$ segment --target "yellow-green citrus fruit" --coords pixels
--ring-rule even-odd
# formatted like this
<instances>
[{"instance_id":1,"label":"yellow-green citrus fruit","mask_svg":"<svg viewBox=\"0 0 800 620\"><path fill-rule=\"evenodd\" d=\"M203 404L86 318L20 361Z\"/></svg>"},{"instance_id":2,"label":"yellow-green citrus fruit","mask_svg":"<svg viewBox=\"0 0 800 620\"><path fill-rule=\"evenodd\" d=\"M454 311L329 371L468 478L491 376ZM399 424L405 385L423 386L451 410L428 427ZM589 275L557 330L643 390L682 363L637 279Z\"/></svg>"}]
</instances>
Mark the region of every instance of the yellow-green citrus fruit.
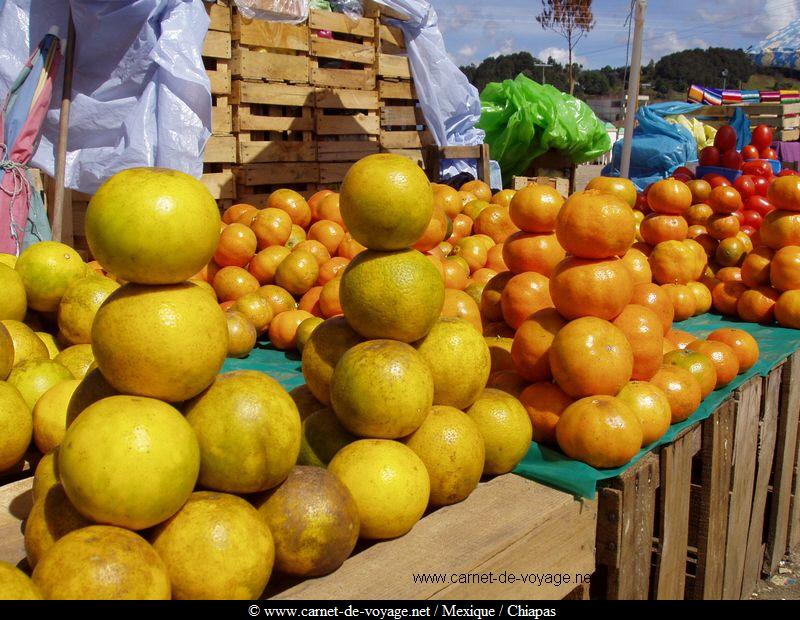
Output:
<instances>
[{"instance_id":1,"label":"yellow-green citrus fruit","mask_svg":"<svg viewBox=\"0 0 800 620\"><path fill-rule=\"evenodd\" d=\"M12 268L4 264L0 264L0 290L4 291L0 297L0 320L9 319L20 321L24 319L27 308L27 300L25 288L22 280L19 274Z\"/></svg>"},{"instance_id":2,"label":"yellow-green citrus fruit","mask_svg":"<svg viewBox=\"0 0 800 620\"><path fill-rule=\"evenodd\" d=\"M234 358L243 358L247 356L255 346L258 336L256 328L241 312L230 310L225 312L225 316L228 333L228 343L227 356Z\"/></svg>"},{"instance_id":3,"label":"yellow-green citrus fruit","mask_svg":"<svg viewBox=\"0 0 800 620\"><path fill-rule=\"evenodd\" d=\"M306 344L316 328L320 326L325 321L320 317L315 316L306 319L297 327L296 338L297 351L302 355Z\"/></svg>"},{"instance_id":4,"label":"yellow-green citrus fruit","mask_svg":"<svg viewBox=\"0 0 800 620\"><path fill-rule=\"evenodd\" d=\"M430 494L430 480L424 464L414 451L402 444L391 440L375 439L364 439L349 444L337 453L327 469L342 482L352 495L358 508L360 523L360 537L368 539L385 539L398 537L408 532L423 515L428 503Z\"/></svg>"},{"instance_id":5,"label":"yellow-green citrus fruit","mask_svg":"<svg viewBox=\"0 0 800 620\"><path fill-rule=\"evenodd\" d=\"M13 366L17 366L29 360L45 360L49 359L49 352L43 341L36 335L32 329L22 322L14 320L2 320L0 322L6 329L12 341L14 357L13 360Z\"/></svg>"},{"instance_id":6,"label":"yellow-green citrus fruit","mask_svg":"<svg viewBox=\"0 0 800 620\"><path fill-rule=\"evenodd\" d=\"M63 295L71 283L86 275L87 266L76 251L65 244L52 241L43 241L27 247L20 255L14 268L20 276L26 291L28 308L43 312L52 312L56 311Z\"/></svg>"},{"instance_id":7,"label":"yellow-green citrus fruit","mask_svg":"<svg viewBox=\"0 0 800 620\"><path fill-rule=\"evenodd\" d=\"M90 344L71 345L58 353L54 360L67 368L75 378L80 380L84 378L95 361L93 352Z\"/></svg>"},{"instance_id":8,"label":"yellow-green citrus fruit","mask_svg":"<svg viewBox=\"0 0 800 620\"><path fill-rule=\"evenodd\" d=\"M352 552L359 535L359 517L358 508L350 492L336 477L326 470L318 467L297 466L292 470L286 480L263 500L257 503L259 512L272 533L275 543L275 569L286 574L308 577L325 575L337 569Z\"/></svg>"},{"instance_id":9,"label":"yellow-green citrus fruit","mask_svg":"<svg viewBox=\"0 0 800 620\"><path fill-rule=\"evenodd\" d=\"M4 381L0 381L0 472L7 470L17 463L24 455L30 443L31 439L33 426L31 412L22 395L14 386Z\"/></svg>"},{"instance_id":10,"label":"yellow-green citrus fruit","mask_svg":"<svg viewBox=\"0 0 800 620\"><path fill-rule=\"evenodd\" d=\"M370 155L363 158L350 167L342 183L340 191L340 210L345 226L356 241L373 250L396 250L408 247L416 243L425 231L433 214L433 194L428 179L420 167L406 157L386 153Z\"/></svg>"},{"instance_id":11,"label":"yellow-green citrus fruit","mask_svg":"<svg viewBox=\"0 0 800 620\"><path fill-rule=\"evenodd\" d=\"M364 340L348 324L344 317L333 317L325 321L314 330L303 350L301 368L308 388L318 401L325 405L330 405L330 383L337 363L345 352Z\"/></svg>"},{"instance_id":12,"label":"yellow-green citrus fruit","mask_svg":"<svg viewBox=\"0 0 800 620\"><path fill-rule=\"evenodd\" d=\"M484 440L476 423L462 411L450 406L434 406L420 427L404 441L407 445L418 455L425 465L430 478L430 504L435 505L447 505L462 501L475 489L483 472L485 455Z\"/></svg>"},{"instance_id":13,"label":"yellow-green citrus fruit","mask_svg":"<svg viewBox=\"0 0 800 620\"><path fill-rule=\"evenodd\" d=\"M44 343L48 351L49 358L54 360L60 351L59 345L54 337L49 333L41 331L34 331L35 335Z\"/></svg>"},{"instance_id":14,"label":"yellow-green citrus fruit","mask_svg":"<svg viewBox=\"0 0 800 620\"><path fill-rule=\"evenodd\" d=\"M425 336L439 317L444 303L444 284L441 276L432 262L417 250L401 250L392 252L363 251L350 262L343 273L339 289L341 306L348 322L355 331L366 338L388 338L405 342L413 342Z\"/></svg>"},{"instance_id":15,"label":"yellow-green citrus fruit","mask_svg":"<svg viewBox=\"0 0 800 620\"><path fill-rule=\"evenodd\" d=\"M138 534L119 527L94 525L70 532L55 543L34 569L33 580L48 600L168 600L171 596L169 577L164 563L152 547Z\"/></svg>"},{"instance_id":16,"label":"yellow-green citrus fruit","mask_svg":"<svg viewBox=\"0 0 800 620\"><path fill-rule=\"evenodd\" d=\"M325 407L314 412L304 419L302 425L302 435L300 452L298 458L298 464L321 467L325 467L340 449L358 439L346 430L337 419L334 412L329 408Z\"/></svg>"},{"instance_id":17,"label":"yellow-green citrus fruit","mask_svg":"<svg viewBox=\"0 0 800 620\"><path fill-rule=\"evenodd\" d=\"M17 388L25 401L30 411L32 411L39 398L52 387L61 382L73 379L72 373L62 365L52 360L30 360L14 368L8 378L8 383Z\"/></svg>"},{"instance_id":18,"label":"yellow-green citrus fruit","mask_svg":"<svg viewBox=\"0 0 800 620\"><path fill-rule=\"evenodd\" d=\"M296 462L301 441L301 421L296 405L279 383L267 375L256 371L245 370L226 373L219 376L209 389L188 403L184 410L186 418L195 431L200 445L201 459L199 481L205 488L234 493L249 493L267 490L283 481Z\"/></svg>"},{"instance_id":19,"label":"yellow-green citrus fruit","mask_svg":"<svg viewBox=\"0 0 800 620\"><path fill-rule=\"evenodd\" d=\"M303 384L289 391L290 398L291 397L298 409L301 419L305 419L312 413L324 407L322 403L316 399L306 384Z\"/></svg>"},{"instance_id":20,"label":"yellow-green citrus fruit","mask_svg":"<svg viewBox=\"0 0 800 620\"><path fill-rule=\"evenodd\" d=\"M43 497L34 503L25 523L24 538L26 552L29 565L34 569L38 562L54 544L58 540L70 532L80 528L94 524L78 512L67 497L61 484L56 484L49 488Z\"/></svg>"},{"instance_id":21,"label":"yellow-green citrus fruit","mask_svg":"<svg viewBox=\"0 0 800 620\"><path fill-rule=\"evenodd\" d=\"M92 197L86 213L85 232L91 252L105 270L129 282L144 284L173 284L182 282L201 270L209 261L216 250L219 237L221 220L216 202L201 182L187 174L163 168L132 168L117 173L107 180Z\"/></svg>"},{"instance_id":22,"label":"yellow-green citrus fruit","mask_svg":"<svg viewBox=\"0 0 800 620\"><path fill-rule=\"evenodd\" d=\"M193 493L182 508L172 517L154 530L151 539L154 548L164 562L171 581L173 598L180 600L219 599L253 600L259 598L272 572L274 553L273 537L256 509L243 499L230 494L202 491Z\"/></svg>"},{"instance_id":23,"label":"yellow-green citrus fruit","mask_svg":"<svg viewBox=\"0 0 800 620\"><path fill-rule=\"evenodd\" d=\"M433 402L434 386L432 374L422 356L410 345L391 340L374 340L361 343L350 348L340 359L334 371L331 383L331 404L339 420L347 430L358 436L389 439L403 437L417 429L424 419Z\"/></svg>"},{"instance_id":24,"label":"yellow-green citrus fruit","mask_svg":"<svg viewBox=\"0 0 800 620\"><path fill-rule=\"evenodd\" d=\"M14 343L8 330L1 322L0 324L0 380L6 380L12 369L14 362Z\"/></svg>"},{"instance_id":25,"label":"yellow-green citrus fruit","mask_svg":"<svg viewBox=\"0 0 800 620\"><path fill-rule=\"evenodd\" d=\"M533 431L530 419L524 407L517 398L499 390L490 388L485 390L470 408L466 412L477 425L484 439L485 451L484 474L500 474L509 472L522 460L530 446Z\"/></svg>"},{"instance_id":26,"label":"yellow-green citrus fruit","mask_svg":"<svg viewBox=\"0 0 800 620\"><path fill-rule=\"evenodd\" d=\"M127 284L113 293L98 311L92 327L92 344L97 364L109 383L120 392L150 397L172 402L183 401L196 395L211 384L223 364L228 349L228 331L224 313L210 296L199 287L185 284L154 286Z\"/></svg>"},{"instance_id":27,"label":"yellow-green citrus fruit","mask_svg":"<svg viewBox=\"0 0 800 620\"><path fill-rule=\"evenodd\" d=\"M176 409L160 401L141 397L118 395L101 400L87 408L70 425L59 448L58 465L59 477L70 500L81 513L95 521L135 529L142 529L158 524L174 514L183 504L193 490L199 469L200 457L197 439L190 425Z\"/></svg>"},{"instance_id":28,"label":"yellow-green citrus fruit","mask_svg":"<svg viewBox=\"0 0 800 620\"><path fill-rule=\"evenodd\" d=\"M67 428L74 421L76 417L91 405L105 398L120 394L108 382L102 374L99 369L95 368L88 372L79 384L72 396L69 403L67 413Z\"/></svg>"},{"instance_id":29,"label":"yellow-green citrus fruit","mask_svg":"<svg viewBox=\"0 0 800 620\"><path fill-rule=\"evenodd\" d=\"M59 483L57 468L57 455L58 451L57 447L54 451L44 455L39 461L34 472L32 488L33 501L35 502L44 497L48 490Z\"/></svg>"},{"instance_id":30,"label":"yellow-green citrus fruit","mask_svg":"<svg viewBox=\"0 0 800 620\"><path fill-rule=\"evenodd\" d=\"M98 310L103 303L120 285L111 279L93 274L74 281L65 291L58 308L58 323L59 329L65 340L71 344L86 344L91 343L91 331L94 318Z\"/></svg>"},{"instance_id":31,"label":"yellow-green citrus fruit","mask_svg":"<svg viewBox=\"0 0 800 620\"><path fill-rule=\"evenodd\" d=\"M52 451L60 444L66 431L68 406L72 397L80 382L77 378L60 382L53 386L39 398L33 409L33 437L37 448L44 454Z\"/></svg>"},{"instance_id":32,"label":"yellow-green citrus fruit","mask_svg":"<svg viewBox=\"0 0 800 620\"><path fill-rule=\"evenodd\" d=\"M15 566L6 562L0 561L0 600L42 600L42 595L38 587L28 576Z\"/></svg>"}]
</instances>

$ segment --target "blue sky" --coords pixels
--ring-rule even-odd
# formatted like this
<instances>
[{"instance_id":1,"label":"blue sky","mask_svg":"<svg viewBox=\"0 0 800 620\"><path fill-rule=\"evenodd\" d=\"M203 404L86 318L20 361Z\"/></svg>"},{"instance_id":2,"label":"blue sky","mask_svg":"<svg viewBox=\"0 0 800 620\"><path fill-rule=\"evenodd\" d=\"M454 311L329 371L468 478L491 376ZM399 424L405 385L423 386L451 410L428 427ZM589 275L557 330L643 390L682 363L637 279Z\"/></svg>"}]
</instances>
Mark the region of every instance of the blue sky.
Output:
<instances>
[{"instance_id":1,"label":"blue sky","mask_svg":"<svg viewBox=\"0 0 800 620\"><path fill-rule=\"evenodd\" d=\"M646 16L644 54L645 62L676 51L698 47L718 46L744 49L757 43L772 32L800 18L800 0L649 0ZM552 32L543 30L534 18L541 10L541 0L432 0L448 52L458 65L476 63L491 55L525 51L544 59L549 55L561 62L566 62L566 40ZM605 65L618 66L625 64L626 46L628 31L624 24L629 10L630 0L593 0L593 10L596 20L595 28L579 42L574 52L578 62L589 68L598 68Z\"/></svg>"}]
</instances>

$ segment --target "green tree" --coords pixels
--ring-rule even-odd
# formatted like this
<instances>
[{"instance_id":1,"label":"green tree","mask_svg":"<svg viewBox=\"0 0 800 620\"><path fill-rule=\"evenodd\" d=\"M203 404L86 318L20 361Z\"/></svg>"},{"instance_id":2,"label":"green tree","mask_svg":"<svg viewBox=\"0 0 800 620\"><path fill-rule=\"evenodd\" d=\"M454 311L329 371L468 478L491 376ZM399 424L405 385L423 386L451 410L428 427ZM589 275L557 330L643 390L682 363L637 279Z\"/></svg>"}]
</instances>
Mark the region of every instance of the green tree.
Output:
<instances>
[{"instance_id":1,"label":"green tree","mask_svg":"<svg viewBox=\"0 0 800 620\"><path fill-rule=\"evenodd\" d=\"M567 64L569 93L574 94L573 55L573 50L582 37L593 29L595 21L591 8L592 0L542 0L542 11L536 18L537 22L545 29L553 30L567 40L568 60Z\"/></svg>"}]
</instances>

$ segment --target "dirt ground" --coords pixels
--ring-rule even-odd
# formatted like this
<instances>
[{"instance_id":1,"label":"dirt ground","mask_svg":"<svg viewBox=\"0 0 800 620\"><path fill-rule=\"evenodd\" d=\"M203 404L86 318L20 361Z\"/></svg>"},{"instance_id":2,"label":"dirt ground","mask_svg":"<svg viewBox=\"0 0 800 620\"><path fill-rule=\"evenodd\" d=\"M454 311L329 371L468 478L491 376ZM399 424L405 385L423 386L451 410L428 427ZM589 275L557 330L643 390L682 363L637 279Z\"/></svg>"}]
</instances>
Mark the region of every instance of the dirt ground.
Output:
<instances>
[{"instance_id":1,"label":"dirt ground","mask_svg":"<svg viewBox=\"0 0 800 620\"><path fill-rule=\"evenodd\" d=\"M800 600L800 554L790 560L782 562L778 573L768 580L762 580L759 584L757 591L750 597L755 600Z\"/></svg>"}]
</instances>

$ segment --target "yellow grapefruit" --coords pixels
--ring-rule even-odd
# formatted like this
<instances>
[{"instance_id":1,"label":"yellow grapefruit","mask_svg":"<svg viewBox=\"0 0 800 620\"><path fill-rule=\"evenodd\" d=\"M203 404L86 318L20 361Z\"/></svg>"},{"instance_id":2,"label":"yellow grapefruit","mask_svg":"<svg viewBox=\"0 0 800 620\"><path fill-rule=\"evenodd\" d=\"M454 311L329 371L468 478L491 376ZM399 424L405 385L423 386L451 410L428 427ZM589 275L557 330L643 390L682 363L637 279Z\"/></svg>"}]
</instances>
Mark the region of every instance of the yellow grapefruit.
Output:
<instances>
[{"instance_id":1,"label":"yellow grapefruit","mask_svg":"<svg viewBox=\"0 0 800 620\"><path fill-rule=\"evenodd\" d=\"M525 408L518 399L500 390L490 388L485 390L470 408L466 412L477 425L484 440L485 450L484 474L502 474L511 471L524 457L530 447L533 431L532 423Z\"/></svg>"},{"instance_id":2,"label":"yellow grapefruit","mask_svg":"<svg viewBox=\"0 0 800 620\"><path fill-rule=\"evenodd\" d=\"M45 344L27 325L19 321L13 320L2 320L0 322L6 329L11 339L13 347L13 366L17 366L27 361L36 360L45 360L49 359L49 353Z\"/></svg>"},{"instance_id":3,"label":"yellow grapefruit","mask_svg":"<svg viewBox=\"0 0 800 620\"><path fill-rule=\"evenodd\" d=\"M0 472L7 470L18 462L24 455L30 443L32 434L32 418L31 413L23 397L15 387L4 381L0 381Z\"/></svg>"},{"instance_id":4,"label":"yellow grapefruit","mask_svg":"<svg viewBox=\"0 0 800 620\"><path fill-rule=\"evenodd\" d=\"M335 317L325 321L315 329L305 346L303 350L301 367L307 386L316 399L324 405L330 405L331 401L330 392L330 385L336 364L345 352L363 340L348 324L344 317Z\"/></svg>"},{"instance_id":5,"label":"yellow grapefruit","mask_svg":"<svg viewBox=\"0 0 800 620\"><path fill-rule=\"evenodd\" d=\"M0 290L4 291L0 299L0 320L9 319L20 321L24 319L27 307L27 300L25 287L19 273L7 265L0 263Z\"/></svg>"},{"instance_id":6,"label":"yellow grapefruit","mask_svg":"<svg viewBox=\"0 0 800 620\"><path fill-rule=\"evenodd\" d=\"M86 344L91 343L91 329L94 318L98 310L105 300L119 287L118 283L105 277L94 275L89 275L73 282L64 293L58 308L58 323L59 329L65 340L71 344Z\"/></svg>"},{"instance_id":7,"label":"yellow grapefruit","mask_svg":"<svg viewBox=\"0 0 800 620\"><path fill-rule=\"evenodd\" d=\"M34 360L28 361L14 368L8 378L8 383L17 388L31 411L41 396L51 388L60 382L73 379L72 373L62 365L54 361L47 359L45 360Z\"/></svg>"},{"instance_id":8,"label":"yellow grapefruit","mask_svg":"<svg viewBox=\"0 0 800 620\"><path fill-rule=\"evenodd\" d=\"M64 244L52 241L44 241L29 246L19 256L15 268L25 287L28 305L31 309L44 312L52 312L57 310L60 300L71 283L85 275L87 271L86 265L75 250Z\"/></svg>"},{"instance_id":9,"label":"yellow grapefruit","mask_svg":"<svg viewBox=\"0 0 800 620\"><path fill-rule=\"evenodd\" d=\"M39 399L33 409L33 438L38 449L45 454L55 449L62 441L66 431L68 406L71 399L80 382L76 378L58 383L45 392Z\"/></svg>"}]
</instances>

